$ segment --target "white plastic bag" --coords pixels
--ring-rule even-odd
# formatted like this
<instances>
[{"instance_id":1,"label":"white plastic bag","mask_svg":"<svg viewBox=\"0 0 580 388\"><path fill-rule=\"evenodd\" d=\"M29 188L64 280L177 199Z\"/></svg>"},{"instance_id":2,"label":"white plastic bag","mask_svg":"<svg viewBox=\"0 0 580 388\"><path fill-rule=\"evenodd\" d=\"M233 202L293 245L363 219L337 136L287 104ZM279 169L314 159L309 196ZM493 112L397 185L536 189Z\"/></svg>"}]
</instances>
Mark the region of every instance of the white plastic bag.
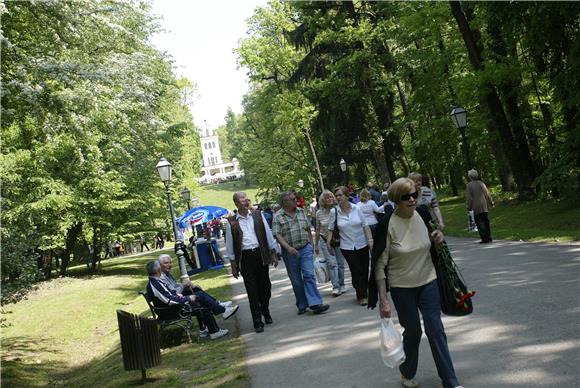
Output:
<instances>
[{"instance_id":1,"label":"white plastic bag","mask_svg":"<svg viewBox=\"0 0 580 388\"><path fill-rule=\"evenodd\" d=\"M402 337L399 331L395 327L392 320L389 318L382 318L380 326L380 350L382 359L385 365L391 368L393 368L401 364L405 361L405 355L403 347Z\"/></svg>"},{"instance_id":2,"label":"white plastic bag","mask_svg":"<svg viewBox=\"0 0 580 388\"><path fill-rule=\"evenodd\" d=\"M327 283L330 279L329 273L327 267L326 258L316 257L314 260L314 270L316 278L318 283L322 284Z\"/></svg>"},{"instance_id":3,"label":"white plastic bag","mask_svg":"<svg viewBox=\"0 0 580 388\"><path fill-rule=\"evenodd\" d=\"M474 211L473 210L469 210L468 213L468 232L474 232L478 231L477 227L475 223L474 215Z\"/></svg>"}]
</instances>

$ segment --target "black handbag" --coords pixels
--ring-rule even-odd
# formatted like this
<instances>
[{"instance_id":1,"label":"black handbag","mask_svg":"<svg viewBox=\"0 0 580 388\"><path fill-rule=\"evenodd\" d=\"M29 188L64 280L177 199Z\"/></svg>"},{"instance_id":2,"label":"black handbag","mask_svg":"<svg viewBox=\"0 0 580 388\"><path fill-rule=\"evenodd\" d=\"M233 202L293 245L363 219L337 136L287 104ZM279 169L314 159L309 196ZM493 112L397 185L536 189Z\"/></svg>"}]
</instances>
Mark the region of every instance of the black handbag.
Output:
<instances>
[{"instance_id":1,"label":"black handbag","mask_svg":"<svg viewBox=\"0 0 580 388\"><path fill-rule=\"evenodd\" d=\"M340 233L338 229L337 222L338 215L337 210L337 208L335 208L335 216L334 230L333 228L330 244L333 248L336 248L340 246Z\"/></svg>"}]
</instances>

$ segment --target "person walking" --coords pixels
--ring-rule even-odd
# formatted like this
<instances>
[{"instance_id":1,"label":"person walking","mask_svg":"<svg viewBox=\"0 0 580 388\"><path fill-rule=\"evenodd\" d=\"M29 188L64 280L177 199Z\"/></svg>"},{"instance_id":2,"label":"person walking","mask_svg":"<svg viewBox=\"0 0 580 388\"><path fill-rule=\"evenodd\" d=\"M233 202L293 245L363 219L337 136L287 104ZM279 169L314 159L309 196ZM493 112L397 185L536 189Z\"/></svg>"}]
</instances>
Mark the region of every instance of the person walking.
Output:
<instances>
[{"instance_id":1,"label":"person walking","mask_svg":"<svg viewBox=\"0 0 580 388\"><path fill-rule=\"evenodd\" d=\"M255 331L259 333L264 332L264 323L269 324L274 323L268 307L271 296L271 284L269 276L269 265L271 264L277 267L278 263L277 257L275 252L276 244L275 240L265 218L261 211L251 209L251 202L245 192L236 192L233 196L233 201L238 210L236 214L229 217L226 227L226 258L230 260L233 275L236 280L241 272L248 297Z\"/></svg>"},{"instance_id":2,"label":"person walking","mask_svg":"<svg viewBox=\"0 0 580 388\"><path fill-rule=\"evenodd\" d=\"M443 231L445 227L442 215L440 210L439 203L437 199L436 194L432 189L428 187L423 185L423 176L419 173L413 172L408 176L414 183L418 193L419 193L419 197L417 201L417 206L426 205L428 208L431 215L432 219L437 221L440 230Z\"/></svg>"},{"instance_id":3,"label":"person walking","mask_svg":"<svg viewBox=\"0 0 580 388\"><path fill-rule=\"evenodd\" d=\"M423 317L424 327L439 376L444 388L452 387L461 388L454 369L441 317L440 298L436 274L430 252L432 244L441 244L444 240L443 232L436 230L430 234L425 222L420 214L416 211L418 199L420 195L414 181L408 178L399 178L389 188L387 196L397 204L395 211L382 220L378 233L377 248L373 253L373 270L370 277L376 282L369 290L369 308L375 308L378 290L379 313L381 318L390 318L392 312L387 295L390 286L391 296L398 314L399 321L404 329L403 344L406 359L399 367L402 378L402 386L409 388L419 387L414 379L418 366L418 353L422 332L419 311ZM430 219L427 209L423 208L425 215Z\"/></svg>"},{"instance_id":4,"label":"person walking","mask_svg":"<svg viewBox=\"0 0 580 388\"><path fill-rule=\"evenodd\" d=\"M144 235L140 235L140 240L141 252L143 252L143 247L147 248L147 252L148 251L150 250L146 242Z\"/></svg>"},{"instance_id":5,"label":"person walking","mask_svg":"<svg viewBox=\"0 0 580 388\"><path fill-rule=\"evenodd\" d=\"M303 315L308 307L316 315L329 309L328 305L323 303L323 300L317 288L313 263L313 249L310 223L304 209L297 207L295 192L288 191L282 194L282 209L275 213L273 223L273 234L281 245L283 258L296 300L299 315Z\"/></svg>"},{"instance_id":6,"label":"person walking","mask_svg":"<svg viewBox=\"0 0 580 388\"><path fill-rule=\"evenodd\" d=\"M346 291L344 283L344 257L338 247L332 248L333 254L330 254L327 243L327 239L328 225L331 211L336 206L336 199L333 193L328 190L324 190L320 195L318 203L320 207L316 214L316 230L314 247L317 255L321 251L326 260L332 286L333 286L332 294L333 298L339 296ZM321 239L323 243L319 243Z\"/></svg>"},{"instance_id":7,"label":"person walking","mask_svg":"<svg viewBox=\"0 0 580 388\"><path fill-rule=\"evenodd\" d=\"M371 232L360 209L348 201L348 188L341 186L335 190L335 196L338 202L338 206L330 213L327 236L327 246L332 255L332 248L331 244L332 232L335 228L335 223L338 228L340 235L340 249L346 260L351 272L353 287L355 288L357 301L361 306L365 306L367 303L369 264L369 254L373 247L373 240Z\"/></svg>"},{"instance_id":8,"label":"person walking","mask_svg":"<svg viewBox=\"0 0 580 388\"><path fill-rule=\"evenodd\" d=\"M361 211L364 217L367 224L371 230L372 235L374 240L377 225L378 221L375 213L385 213L384 205L378 206L374 199L371 197L371 193L366 189L363 189L360 193L361 202L358 203L357 206Z\"/></svg>"},{"instance_id":9,"label":"person walking","mask_svg":"<svg viewBox=\"0 0 580 388\"><path fill-rule=\"evenodd\" d=\"M487 187L479 178L478 172L474 169L468 170L468 176L470 180L466 187L467 209L469 211L473 210L476 225L481 239L480 243L491 243L492 241L490 225L488 214L490 208L494 207L494 203Z\"/></svg>"}]
</instances>

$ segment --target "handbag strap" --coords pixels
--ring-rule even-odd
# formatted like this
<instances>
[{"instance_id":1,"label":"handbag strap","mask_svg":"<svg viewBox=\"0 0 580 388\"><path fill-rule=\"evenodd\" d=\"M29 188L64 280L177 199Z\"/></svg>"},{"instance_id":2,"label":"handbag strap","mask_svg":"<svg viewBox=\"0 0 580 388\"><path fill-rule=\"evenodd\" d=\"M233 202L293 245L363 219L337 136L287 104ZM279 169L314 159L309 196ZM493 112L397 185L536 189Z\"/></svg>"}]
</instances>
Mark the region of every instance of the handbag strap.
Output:
<instances>
[{"instance_id":1,"label":"handbag strap","mask_svg":"<svg viewBox=\"0 0 580 388\"><path fill-rule=\"evenodd\" d=\"M337 223L338 215L338 211L336 207L335 208L335 222L334 229L338 231Z\"/></svg>"}]
</instances>

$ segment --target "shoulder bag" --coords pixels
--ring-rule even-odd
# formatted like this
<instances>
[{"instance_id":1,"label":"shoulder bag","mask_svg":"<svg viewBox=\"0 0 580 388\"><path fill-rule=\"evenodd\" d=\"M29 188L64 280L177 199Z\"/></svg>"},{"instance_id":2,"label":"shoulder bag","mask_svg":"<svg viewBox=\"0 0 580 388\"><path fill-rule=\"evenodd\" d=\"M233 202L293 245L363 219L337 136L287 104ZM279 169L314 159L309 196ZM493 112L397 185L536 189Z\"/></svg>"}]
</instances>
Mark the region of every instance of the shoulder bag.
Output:
<instances>
[{"instance_id":1,"label":"shoulder bag","mask_svg":"<svg viewBox=\"0 0 580 388\"><path fill-rule=\"evenodd\" d=\"M338 215L337 208L335 208L335 219L334 228L332 232L332 237L330 243L330 245L334 248L336 248L340 246L340 233L337 224Z\"/></svg>"}]
</instances>

